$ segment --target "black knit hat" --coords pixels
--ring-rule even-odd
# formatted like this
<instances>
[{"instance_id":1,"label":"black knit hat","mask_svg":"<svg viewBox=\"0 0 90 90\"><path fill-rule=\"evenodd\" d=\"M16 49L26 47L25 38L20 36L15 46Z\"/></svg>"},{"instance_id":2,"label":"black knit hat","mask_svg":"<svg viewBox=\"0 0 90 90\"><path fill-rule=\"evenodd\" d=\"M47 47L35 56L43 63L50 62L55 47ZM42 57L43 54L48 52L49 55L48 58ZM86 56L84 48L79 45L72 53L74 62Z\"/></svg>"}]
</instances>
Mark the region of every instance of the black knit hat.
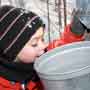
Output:
<instances>
[{"instance_id":1,"label":"black knit hat","mask_svg":"<svg viewBox=\"0 0 90 90\"><path fill-rule=\"evenodd\" d=\"M17 55L21 49L22 49L25 44L36 31L38 28L42 26L43 27L44 25L42 21L39 16L38 16L32 12L28 11L24 9L18 8L11 6L4 6L0 7L0 55L5 57L6 58L10 60L14 60Z\"/></svg>"}]
</instances>

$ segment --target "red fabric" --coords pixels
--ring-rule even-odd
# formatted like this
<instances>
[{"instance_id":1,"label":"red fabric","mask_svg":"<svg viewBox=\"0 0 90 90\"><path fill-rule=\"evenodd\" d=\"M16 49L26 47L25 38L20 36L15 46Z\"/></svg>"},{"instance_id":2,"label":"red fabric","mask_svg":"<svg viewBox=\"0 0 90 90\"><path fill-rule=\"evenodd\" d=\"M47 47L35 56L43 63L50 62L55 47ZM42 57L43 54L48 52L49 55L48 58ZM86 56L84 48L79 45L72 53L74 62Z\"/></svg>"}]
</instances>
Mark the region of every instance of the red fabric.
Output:
<instances>
[{"instance_id":1,"label":"red fabric","mask_svg":"<svg viewBox=\"0 0 90 90\"><path fill-rule=\"evenodd\" d=\"M0 90L20 90L21 88L20 83L17 83L13 84L7 80L1 77L0 78Z\"/></svg>"},{"instance_id":2,"label":"red fabric","mask_svg":"<svg viewBox=\"0 0 90 90\"><path fill-rule=\"evenodd\" d=\"M15 83L14 84L7 80L1 77L0 78L0 90L22 90L21 84L19 82ZM26 86L27 90L43 90L43 88L41 82L36 82L30 81Z\"/></svg>"},{"instance_id":3,"label":"red fabric","mask_svg":"<svg viewBox=\"0 0 90 90\"><path fill-rule=\"evenodd\" d=\"M43 86L41 82L37 82L35 83L32 81L28 83L27 88L30 90L44 90Z\"/></svg>"},{"instance_id":4,"label":"red fabric","mask_svg":"<svg viewBox=\"0 0 90 90\"><path fill-rule=\"evenodd\" d=\"M49 44L49 47L48 45L47 50L50 50L56 47L66 44L79 41L83 41L84 40L83 35L77 35L71 32L70 25L70 24L66 26L63 33L61 35L60 39L55 40Z\"/></svg>"}]
</instances>

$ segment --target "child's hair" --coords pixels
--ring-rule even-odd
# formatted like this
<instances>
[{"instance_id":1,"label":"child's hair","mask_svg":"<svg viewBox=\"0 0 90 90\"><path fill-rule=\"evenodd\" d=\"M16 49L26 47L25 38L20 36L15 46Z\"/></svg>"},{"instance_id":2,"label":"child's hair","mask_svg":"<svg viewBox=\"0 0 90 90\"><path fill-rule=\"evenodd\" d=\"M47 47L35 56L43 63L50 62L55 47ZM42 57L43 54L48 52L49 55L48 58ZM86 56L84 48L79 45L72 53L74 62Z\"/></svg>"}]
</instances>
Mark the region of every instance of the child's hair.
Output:
<instances>
[{"instance_id":1,"label":"child's hair","mask_svg":"<svg viewBox=\"0 0 90 90\"><path fill-rule=\"evenodd\" d=\"M36 31L39 27L44 27L44 25L42 21L39 16L38 16L34 13L21 8L17 8L12 6L5 5L7 6L1 6L0 9L0 55L3 56L8 59L13 60L14 60L19 52L23 47L25 44Z\"/></svg>"}]
</instances>

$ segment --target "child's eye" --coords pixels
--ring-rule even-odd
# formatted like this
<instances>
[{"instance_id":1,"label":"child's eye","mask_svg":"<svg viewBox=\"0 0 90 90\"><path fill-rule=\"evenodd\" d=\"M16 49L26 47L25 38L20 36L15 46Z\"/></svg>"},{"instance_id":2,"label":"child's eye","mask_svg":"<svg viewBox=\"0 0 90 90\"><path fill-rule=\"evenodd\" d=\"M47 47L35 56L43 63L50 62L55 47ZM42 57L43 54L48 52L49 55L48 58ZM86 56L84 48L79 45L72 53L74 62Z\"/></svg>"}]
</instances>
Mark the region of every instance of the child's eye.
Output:
<instances>
[{"instance_id":1,"label":"child's eye","mask_svg":"<svg viewBox=\"0 0 90 90\"><path fill-rule=\"evenodd\" d=\"M37 44L32 44L32 47L37 47Z\"/></svg>"},{"instance_id":2,"label":"child's eye","mask_svg":"<svg viewBox=\"0 0 90 90\"><path fill-rule=\"evenodd\" d=\"M42 38L43 43L44 42L44 38Z\"/></svg>"}]
</instances>

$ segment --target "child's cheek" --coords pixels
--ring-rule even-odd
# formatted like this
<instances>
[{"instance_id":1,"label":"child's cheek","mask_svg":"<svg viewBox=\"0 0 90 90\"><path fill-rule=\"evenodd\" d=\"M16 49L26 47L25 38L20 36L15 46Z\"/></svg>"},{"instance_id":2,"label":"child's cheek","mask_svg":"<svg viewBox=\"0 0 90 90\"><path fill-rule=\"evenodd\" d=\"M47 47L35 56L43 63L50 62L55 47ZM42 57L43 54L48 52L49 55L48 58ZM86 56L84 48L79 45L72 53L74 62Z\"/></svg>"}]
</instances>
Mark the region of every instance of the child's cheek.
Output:
<instances>
[{"instance_id":1,"label":"child's cheek","mask_svg":"<svg viewBox=\"0 0 90 90\"><path fill-rule=\"evenodd\" d=\"M24 47L20 53L19 56L22 62L27 63L33 62L35 60L36 56L36 52L33 48L29 47Z\"/></svg>"}]
</instances>

